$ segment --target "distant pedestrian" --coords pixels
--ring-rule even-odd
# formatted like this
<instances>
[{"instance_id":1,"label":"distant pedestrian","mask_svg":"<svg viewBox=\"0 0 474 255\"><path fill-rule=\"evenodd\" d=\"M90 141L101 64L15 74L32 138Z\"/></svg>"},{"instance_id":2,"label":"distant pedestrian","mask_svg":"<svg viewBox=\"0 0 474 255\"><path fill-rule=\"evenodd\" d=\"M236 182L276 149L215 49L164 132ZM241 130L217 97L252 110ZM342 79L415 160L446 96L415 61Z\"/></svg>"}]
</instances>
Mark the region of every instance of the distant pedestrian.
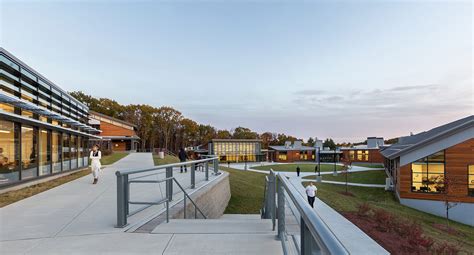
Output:
<instances>
[{"instance_id":1,"label":"distant pedestrian","mask_svg":"<svg viewBox=\"0 0 474 255\"><path fill-rule=\"evenodd\" d=\"M317 188L311 181L310 183L306 188L306 192L308 199L308 201L311 207L314 208L314 204L315 198L317 192Z\"/></svg>"},{"instance_id":2,"label":"distant pedestrian","mask_svg":"<svg viewBox=\"0 0 474 255\"><path fill-rule=\"evenodd\" d=\"M318 165L315 165L315 173L318 173Z\"/></svg>"},{"instance_id":3,"label":"distant pedestrian","mask_svg":"<svg viewBox=\"0 0 474 255\"><path fill-rule=\"evenodd\" d=\"M181 148L178 154L178 155L180 162L186 162L187 158L187 155L184 149L185 148ZM180 172L183 173L183 166L180 166ZM184 171L187 172L187 167L188 166L184 165Z\"/></svg>"},{"instance_id":4,"label":"distant pedestrian","mask_svg":"<svg viewBox=\"0 0 474 255\"><path fill-rule=\"evenodd\" d=\"M100 163L101 157L101 152L99 149L98 145L94 145L91 152L90 151L91 167L91 171L94 179L93 184L95 184L98 182L100 167L101 169L101 161Z\"/></svg>"},{"instance_id":5,"label":"distant pedestrian","mask_svg":"<svg viewBox=\"0 0 474 255\"><path fill-rule=\"evenodd\" d=\"M297 174L298 178L300 175L300 168L298 165L296 169Z\"/></svg>"}]
</instances>

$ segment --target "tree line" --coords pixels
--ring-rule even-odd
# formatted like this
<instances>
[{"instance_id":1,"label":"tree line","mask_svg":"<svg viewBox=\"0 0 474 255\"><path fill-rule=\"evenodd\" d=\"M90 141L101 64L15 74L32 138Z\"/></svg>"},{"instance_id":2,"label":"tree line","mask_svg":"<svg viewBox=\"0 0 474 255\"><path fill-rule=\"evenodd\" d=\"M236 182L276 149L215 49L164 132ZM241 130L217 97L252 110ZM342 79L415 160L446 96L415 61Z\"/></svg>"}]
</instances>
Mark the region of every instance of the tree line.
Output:
<instances>
[{"instance_id":1,"label":"tree line","mask_svg":"<svg viewBox=\"0 0 474 255\"><path fill-rule=\"evenodd\" d=\"M220 130L208 124L202 124L186 117L179 111L171 107L167 106L156 107L144 104L135 104L123 105L114 100L106 98L96 98L79 91L69 93L75 98L88 106L90 110L97 112L122 120L129 122L137 126L137 134L141 139L140 146L142 150L150 150L154 148L165 148L171 151L178 151L179 148L193 146L204 145L208 143L213 139L261 139L263 148L267 148L271 145L280 145L288 141L301 140L296 137L282 133L266 132L260 134L245 127L237 127L231 130ZM311 146L314 145L314 139L310 138L306 144Z\"/></svg>"},{"instance_id":2,"label":"tree line","mask_svg":"<svg viewBox=\"0 0 474 255\"><path fill-rule=\"evenodd\" d=\"M230 130L220 130L208 124L202 124L186 117L179 111L171 107L167 106L156 107L144 104L135 104L123 105L114 100L106 98L96 98L80 91L70 92L70 95L88 106L90 110L97 112L122 120L129 122L137 126L137 134L141 139L140 146L141 150L151 150L154 148L165 148L168 150L176 152L180 148L207 144L213 139L262 139L262 148L266 149L272 145L282 145L287 141L303 140L294 136L281 133L269 132L258 133L248 128L240 126ZM350 147L353 143L335 143L330 137L323 141L323 147L327 147L333 150L337 147ZM315 146L315 138L310 137L303 144L307 146ZM385 143L394 143L397 139L388 139ZM367 140L359 144L366 144Z\"/></svg>"}]
</instances>

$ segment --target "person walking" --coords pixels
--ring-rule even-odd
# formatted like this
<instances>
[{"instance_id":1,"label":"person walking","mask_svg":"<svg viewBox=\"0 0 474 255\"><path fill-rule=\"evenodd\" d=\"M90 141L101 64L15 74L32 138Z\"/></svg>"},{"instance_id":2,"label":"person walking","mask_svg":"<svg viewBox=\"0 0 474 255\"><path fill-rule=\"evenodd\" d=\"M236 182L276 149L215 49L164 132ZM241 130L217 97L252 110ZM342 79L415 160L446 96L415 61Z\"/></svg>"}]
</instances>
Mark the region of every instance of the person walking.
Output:
<instances>
[{"instance_id":1,"label":"person walking","mask_svg":"<svg viewBox=\"0 0 474 255\"><path fill-rule=\"evenodd\" d=\"M298 178L300 175L300 168L301 167L297 166L296 171Z\"/></svg>"},{"instance_id":2,"label":"person walking","mask_svg":"<svg viewBox=\"0 0 474 255\"><path fill-rule=\"evenodd\" d=\"M315 168L315 174L318 173L318 165L316 163Z\"/></svg>"},{"instance_id":3,"label":"person walking","mask_svg":"<svg viewBox=\"0 0 474 255\"><path fill-rule=\"evenodd\" d=\"M187 155L184 149L185 148L181 148L178 154L178 159L179 157L180 162L186 162L187 158ZM180 172L183 173L183 166L180 166ZM187 167L188 166L184 165L184 171L187 172Z\"/></svg>"},{"instance_id":4,"label":"person walking","mask_svg":"<svg viewBox=\"0 0 474 255\"><path fill-rule=\"evenodd\" d=\"M306 192L308 200L309 203L312 208L314 208L314 204L315 198L317 192L317 188L311 181L310 183L306 188Z\"/></svg>"},{"instance_id":5,"label":"person walking","mask_svg":"<svg viewBox=\"0 0 474 255\"><path fill-rule=\"evenodd\" d=\"M91 167L91 171L94 179L93 184L95 184L98 182L100 167L101 169L101 161L100 163L101 157L101 152L99 149L98 145L94 145L91 152L90 151Z\"/></svg>"}]
</instances>

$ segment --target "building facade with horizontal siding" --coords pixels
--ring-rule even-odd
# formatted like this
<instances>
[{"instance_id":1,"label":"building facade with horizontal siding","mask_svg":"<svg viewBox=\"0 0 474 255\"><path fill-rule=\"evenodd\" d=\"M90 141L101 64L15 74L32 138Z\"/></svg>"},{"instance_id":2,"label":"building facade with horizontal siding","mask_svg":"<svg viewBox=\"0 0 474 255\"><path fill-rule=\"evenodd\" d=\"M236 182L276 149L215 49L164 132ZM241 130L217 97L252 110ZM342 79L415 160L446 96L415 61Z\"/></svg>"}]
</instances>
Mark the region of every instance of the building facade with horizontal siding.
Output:
<instances>
[{"instance_id":1,"label":"building facade with horizontal siding","mask_svg":"<svg viewBox=\"0 0 474 255\"><path fill-rule=\"evenodd\" d=\"M454 206L449 211L450 218L457 221L474 226L474 219L473 215L474 209L474 115L443 125L422 133L406 137L401 137L397 143L380 151L385 159L384 163L395 191L402 204L443 217L446 215L446 201Z\"/></svg>"},{"instance_id":2,"label":"building facade with horizontal siding","mask_svg":"<svg viewBox=\"0 0 474 255\"><path fill-rule=\"evenodd\" d=\"M13 54L0 47L0 187L7 186L56 174L86 167L88 163L89 148L88 143L89 139L99 138L100 130L96 129L88 124L88 107L71 96L55 84L17 58Z\"/></svg>"}]
</instances>

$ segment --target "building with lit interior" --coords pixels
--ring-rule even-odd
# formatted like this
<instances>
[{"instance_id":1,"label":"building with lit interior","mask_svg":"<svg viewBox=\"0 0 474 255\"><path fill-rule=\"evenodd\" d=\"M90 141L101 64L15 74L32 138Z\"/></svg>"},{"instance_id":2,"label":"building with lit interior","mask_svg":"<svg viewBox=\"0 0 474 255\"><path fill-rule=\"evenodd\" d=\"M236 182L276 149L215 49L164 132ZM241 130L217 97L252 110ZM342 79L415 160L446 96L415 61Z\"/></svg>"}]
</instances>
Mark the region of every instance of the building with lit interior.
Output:
<instances>
[{"instance_id":1,"label":"building with lit interior","mask_svg":"<svg viewBox=\"0 0 474 255\"><path fill-rule=\"evenodd\" d=\"M446 215L446 201L455 205L449 211L450 219L474 226L474 115L469 116L418 134L399 138L398 143L381 150L381 154L385 157L385 167L391 181L394 191L402 204L443 217Z\"/></svg>"},{"instance_id":2,"label":"building with lit interior","mask_svg":"<svg viewBox=\"0 0 474 255\"><path fill-rule=\"evenodd\" d=\"M73 98L69 94L2 48L0 48L0 186L5 186L84 167L88 166L88 139L97 138L100 131L88 125L88 107Z\"/></svg>"},{"instance_id":3,"label":"building with lit interior","mask_svg":"<svg viewBox=\"0 0 474 255\"><path fill-rule=\"evenodd\" d=\"M381 137L367 137L367 144L362 145L358 145L350 147L340 148L343 153L343 158L351 162L358 162L374 164L380 164L384 163L384 158L381 154L379 150L385 147L384 143L384 139Z\"/></svg>"},{"instance_id":4,"label":"building with lit interior","mask_svg":"<svg viewBox=\"0 0 474 255\"><path fill-rule=\"evenodd\" d=\"M264 161L266 156L262 151L262 141L258 139L213 139L209 144L208 149L210 155L218 155L220 162L257 162Z\"/></svg>"},{"instance_id":5,"label":"building with lit interior","mask_svg":"<svg viewBox=\"0 0 474 255\"><path fill-rule=\"evenodd\" d=\"M140 139L136 133L137 126L128 122L108 116L107 115L92 111L89 111L89 124L93 127L97 129L101 130L100 136L103 138L99 141L102 145L107 144L107 148L113 151L129 151L133 152L137 150Z\"/></svg>"}]
</instances>

